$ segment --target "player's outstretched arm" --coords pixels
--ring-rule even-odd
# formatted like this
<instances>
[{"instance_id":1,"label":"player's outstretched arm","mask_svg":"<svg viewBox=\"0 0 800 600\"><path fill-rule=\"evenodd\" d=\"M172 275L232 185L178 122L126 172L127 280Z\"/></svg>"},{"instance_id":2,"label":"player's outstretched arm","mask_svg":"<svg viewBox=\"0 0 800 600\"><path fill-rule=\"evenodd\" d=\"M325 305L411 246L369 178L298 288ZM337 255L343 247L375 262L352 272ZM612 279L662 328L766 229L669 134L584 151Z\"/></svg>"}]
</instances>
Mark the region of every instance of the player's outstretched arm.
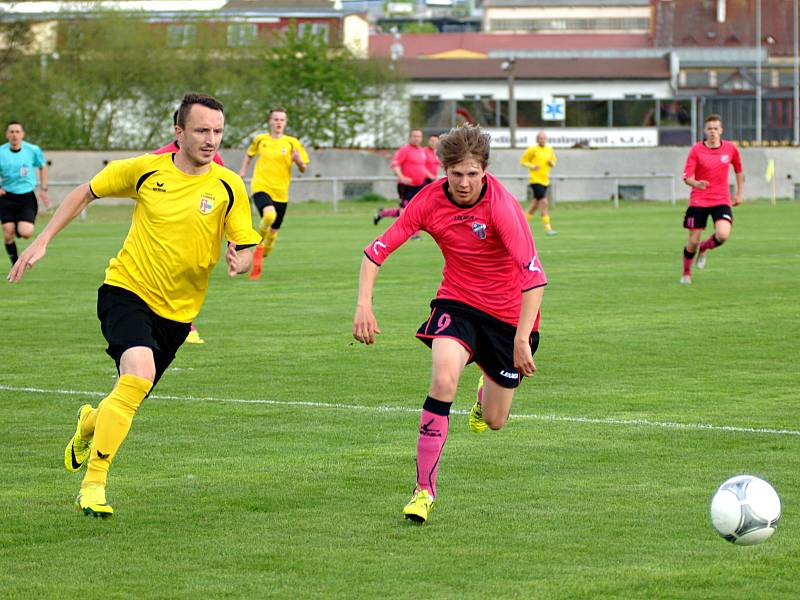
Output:
<instances>
[{"instance_id":1,"label":"player's outstretched arm","mask_svg":"<svg viewBox=\"0 0 800 600\"><path fill-rule=\"evenodd\" d=\"M545 287L541 286L523 293L518 324L514 341L514 365L524 376L532 376L536 370L536 367L528 340L540 308Z\"/></svg>"},{"instance_id":2,"label":"player's outstretched arm","mask_svg":"<svg viewBox=\"0 0 800 600\"><path fill-rule=\"evenodd\" d=\"M44 257L48 243L65 227L81 213L95 197L92 193L89 183L85 183L75 188L67 195L43 230L27 248L23 251L7 276L7 280L12 283L19 282L27 270Z\"/></svg>"},{"instance_id":3,"label":"player's outstretched arm","mask_svg":"<svg viewBox=\"0 0 800 600\"><path fill-rule=\"evenodd\" d=\"M232 277L241 274L249 272L252 266L252 263L254 247L247 247L237 251L236 244L231 242L228 245L225 257L228 271L228 275Z\"/></svg>"},{"instance_id":4,"label":"player's outstretched arm","mask_svg":"<svg viewBox=\"0 0 800 600\"><path fill-rule=\"evenodd\" d=\"M239 171L240 177L244 178L246 175L250 164L252 159L253 158L246 153L245 154L242 165Z\"/></svg>"},{"instance_id":5,"label":"player's outstretched arm","mask_svg":"<svg viewBox=\"0 0 800 600\"><path fill-rule=\"evenodd\" d=\"M743 172L738 172L740 173L735 173L736 185L736 190L732 202L732 206L737 206L741 204L743 200L743 187L744 177Z\"/></svg>"},{"instance_id":6,"label":"player's outstretched arm","mask_svg":"<svg viewBox=\"0 0 800 600\"><path fill-rule=\"evenodd\" d=\"M359 286L357 303L353 323L353 337L358 341L369 345L375 342L375 335L381 333L372 309L372 295L376 278L380 268L365 256L362 261L359 276Z\"/></svg>"}]
</instances>

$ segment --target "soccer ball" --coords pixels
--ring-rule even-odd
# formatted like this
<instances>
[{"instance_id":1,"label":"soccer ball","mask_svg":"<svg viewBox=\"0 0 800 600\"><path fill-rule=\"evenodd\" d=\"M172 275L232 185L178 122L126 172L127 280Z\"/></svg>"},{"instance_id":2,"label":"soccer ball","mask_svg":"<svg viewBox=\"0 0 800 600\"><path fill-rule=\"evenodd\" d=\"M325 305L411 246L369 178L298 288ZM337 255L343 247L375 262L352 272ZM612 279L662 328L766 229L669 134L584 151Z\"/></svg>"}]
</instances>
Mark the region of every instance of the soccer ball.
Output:
<instances>
[{"instance_id":1,"label":"soccer ball","mask_svg":"<svg viewBox=\"0 0 800 600\"><path fill-rule=\"evenodd\" d=\"M750 545L761 543L773 534L781 514L781 506L778 494L770 484L760 478L749 475L739 475L726 480L717 490L712 500L710 509L712 524L722 537L735 544Z\"/></svg>"}]
</instances>

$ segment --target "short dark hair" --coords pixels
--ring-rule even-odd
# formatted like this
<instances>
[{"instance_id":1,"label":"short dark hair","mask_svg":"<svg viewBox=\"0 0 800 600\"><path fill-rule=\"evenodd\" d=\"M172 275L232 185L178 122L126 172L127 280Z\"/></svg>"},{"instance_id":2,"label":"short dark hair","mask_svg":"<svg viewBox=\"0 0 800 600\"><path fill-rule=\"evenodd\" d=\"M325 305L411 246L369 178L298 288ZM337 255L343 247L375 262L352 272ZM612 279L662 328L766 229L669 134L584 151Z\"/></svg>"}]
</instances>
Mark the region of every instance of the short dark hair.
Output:
<instances>
[{"instance_id":1,"label":"short dark hair","mask_svg":"<svg viewBox=\"0 0 800 600\"><path fill-rule=\"evenodd\" d=\"M713 114L710 114L704 119L703 124L704 125L707 123L712 121L716 121L722 124L722 119L720 115L715 113L711 113Z\"/></svg>"},{"instance_id":2,"label":"short dark hair","mask_svg":"<svg viewBox=\"0 0 800 600\"><path fill-rule=\"evenodd\" d=\"M5 130L6 129L7 131L9 127L13 125L19 125L24 131L24 127L21 122L14 120L7 122Z\"/></svg>"},{"instance_id":3,"label":"short dark hair","mask_svg":"<svg viewBox=\"0 0 800 600\"><path fill-rule=\"evenodd\" d=\"M284 108L280 106L275 106L269 110L268 117L269 118L271 118L272 114L276 112L283 112L283 113L288 115L287 110Z\"/></svg>"},{"instance_id":4,"label":"short dark hair","mask_svg":"<svg viewBox=\"0 0 800 600\"><path fill-rule=\"evenodd\" d=\"M445 169L457 164L469 158L473 158L481 164L482 170L488 166L491 140L490 134L483 132L478 125L465 124L451 130L440 137L436 149L437 156Z\"/></svg>"},{"instance_id":5,"label":"short dark hair","mask_svg":"<svg viewBox=\"0 0 800 600\"><path fill-rule=\"evenodd\" d=\"M203 93L187 92L184 96L180 105L174 117L175 123L179 127L184 128L186 123L187 116L192 106L196 104L199 104L224 113L224 108L222 103L214 97Z\"/></svg>"}]
</instances>

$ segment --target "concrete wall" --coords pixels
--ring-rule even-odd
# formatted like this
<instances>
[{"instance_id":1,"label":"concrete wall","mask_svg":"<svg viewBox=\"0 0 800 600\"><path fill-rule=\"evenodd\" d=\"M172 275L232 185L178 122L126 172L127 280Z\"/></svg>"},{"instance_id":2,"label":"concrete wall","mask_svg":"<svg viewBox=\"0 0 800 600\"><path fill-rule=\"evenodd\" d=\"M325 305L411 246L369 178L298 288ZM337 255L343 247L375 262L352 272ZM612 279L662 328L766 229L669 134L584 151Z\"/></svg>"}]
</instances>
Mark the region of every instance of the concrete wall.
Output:
<instances>
[{"instance_id":1,"label":"concrete wall","mask_svg":"<svg viewBox=\"0 0 800 600\"><path fill-rule=\"evenodd\" d=\"M681 173L689 148L665 147L649 149L586 150L582 149L557 150L558 164L553 171L555 197L558 202L579 200L608 199L614 195L614 175L634 175L674 174L677 197L680 202L688 197L689 188L681 181ZM338 198L344 197L344 182L353 177L384 178L373 182L374 192L393 199L395 195L395 182L388 165L392 151L378 151L319 149L310 151L311 163L305 174L295 176L290 196L292 201L318 200L331 201L333 197L332 183L322 178L339 178ZM800 150L792 148L750 148L741 150L745 173L745 199L770 197L770 189L764 178L768 160L775 159L776 189L778 198L795 198L795 184L800 185ZM104 166L104 161L134 156L137 152L45 152L51 162L50 177L51 196L57 204L72 187L88 180ZM518 164L523 150L499 149L493 152L489 170L500 177L511 191L521 198L525 197L527 170ZM672 183L665 179L619 180L623 184L644 185L646 199L670 200ZM227 165L237 172L244 154L244 150L222 150L222 155ZM605 176L600 179L572 179L579 176ZM563 176L571 179L558 180Z\"/></svg>"}]
</instances>

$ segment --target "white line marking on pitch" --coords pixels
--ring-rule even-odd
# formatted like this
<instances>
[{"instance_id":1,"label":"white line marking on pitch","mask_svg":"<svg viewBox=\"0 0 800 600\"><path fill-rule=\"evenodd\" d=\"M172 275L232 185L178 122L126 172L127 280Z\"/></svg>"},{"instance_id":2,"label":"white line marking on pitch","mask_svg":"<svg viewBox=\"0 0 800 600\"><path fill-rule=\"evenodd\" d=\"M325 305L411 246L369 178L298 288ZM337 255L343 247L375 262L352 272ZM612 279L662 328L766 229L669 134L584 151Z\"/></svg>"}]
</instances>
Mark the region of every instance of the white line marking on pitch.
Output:
<instances>
[{"instance_id":1,"label":"white line marking on pitch","mask_svg":"<svg viewBox=\"0 0 800 600\"><path fill-rule=\"evenodd\" d=\"M800 430L732 426L697 423L664 422L645 419L628 419L529 414L511 413L510 418L515 419L586 424L634 426L697 431L718 431L734 433L766 434L796 436L800 436ZM157 400L196 401L283 406L292 406L312 408L357 410L379 412L417 413L421 409L398 406L368 406L353 404L300 401L263 400L186 396L163 395L155 394L150 397ZM105 397L107 393L90 391L49 389L0 385L1 391L36 393L57 395ZM469 414L464 410L453 410L453 414Z\"/></svg>"}]
</instances>

